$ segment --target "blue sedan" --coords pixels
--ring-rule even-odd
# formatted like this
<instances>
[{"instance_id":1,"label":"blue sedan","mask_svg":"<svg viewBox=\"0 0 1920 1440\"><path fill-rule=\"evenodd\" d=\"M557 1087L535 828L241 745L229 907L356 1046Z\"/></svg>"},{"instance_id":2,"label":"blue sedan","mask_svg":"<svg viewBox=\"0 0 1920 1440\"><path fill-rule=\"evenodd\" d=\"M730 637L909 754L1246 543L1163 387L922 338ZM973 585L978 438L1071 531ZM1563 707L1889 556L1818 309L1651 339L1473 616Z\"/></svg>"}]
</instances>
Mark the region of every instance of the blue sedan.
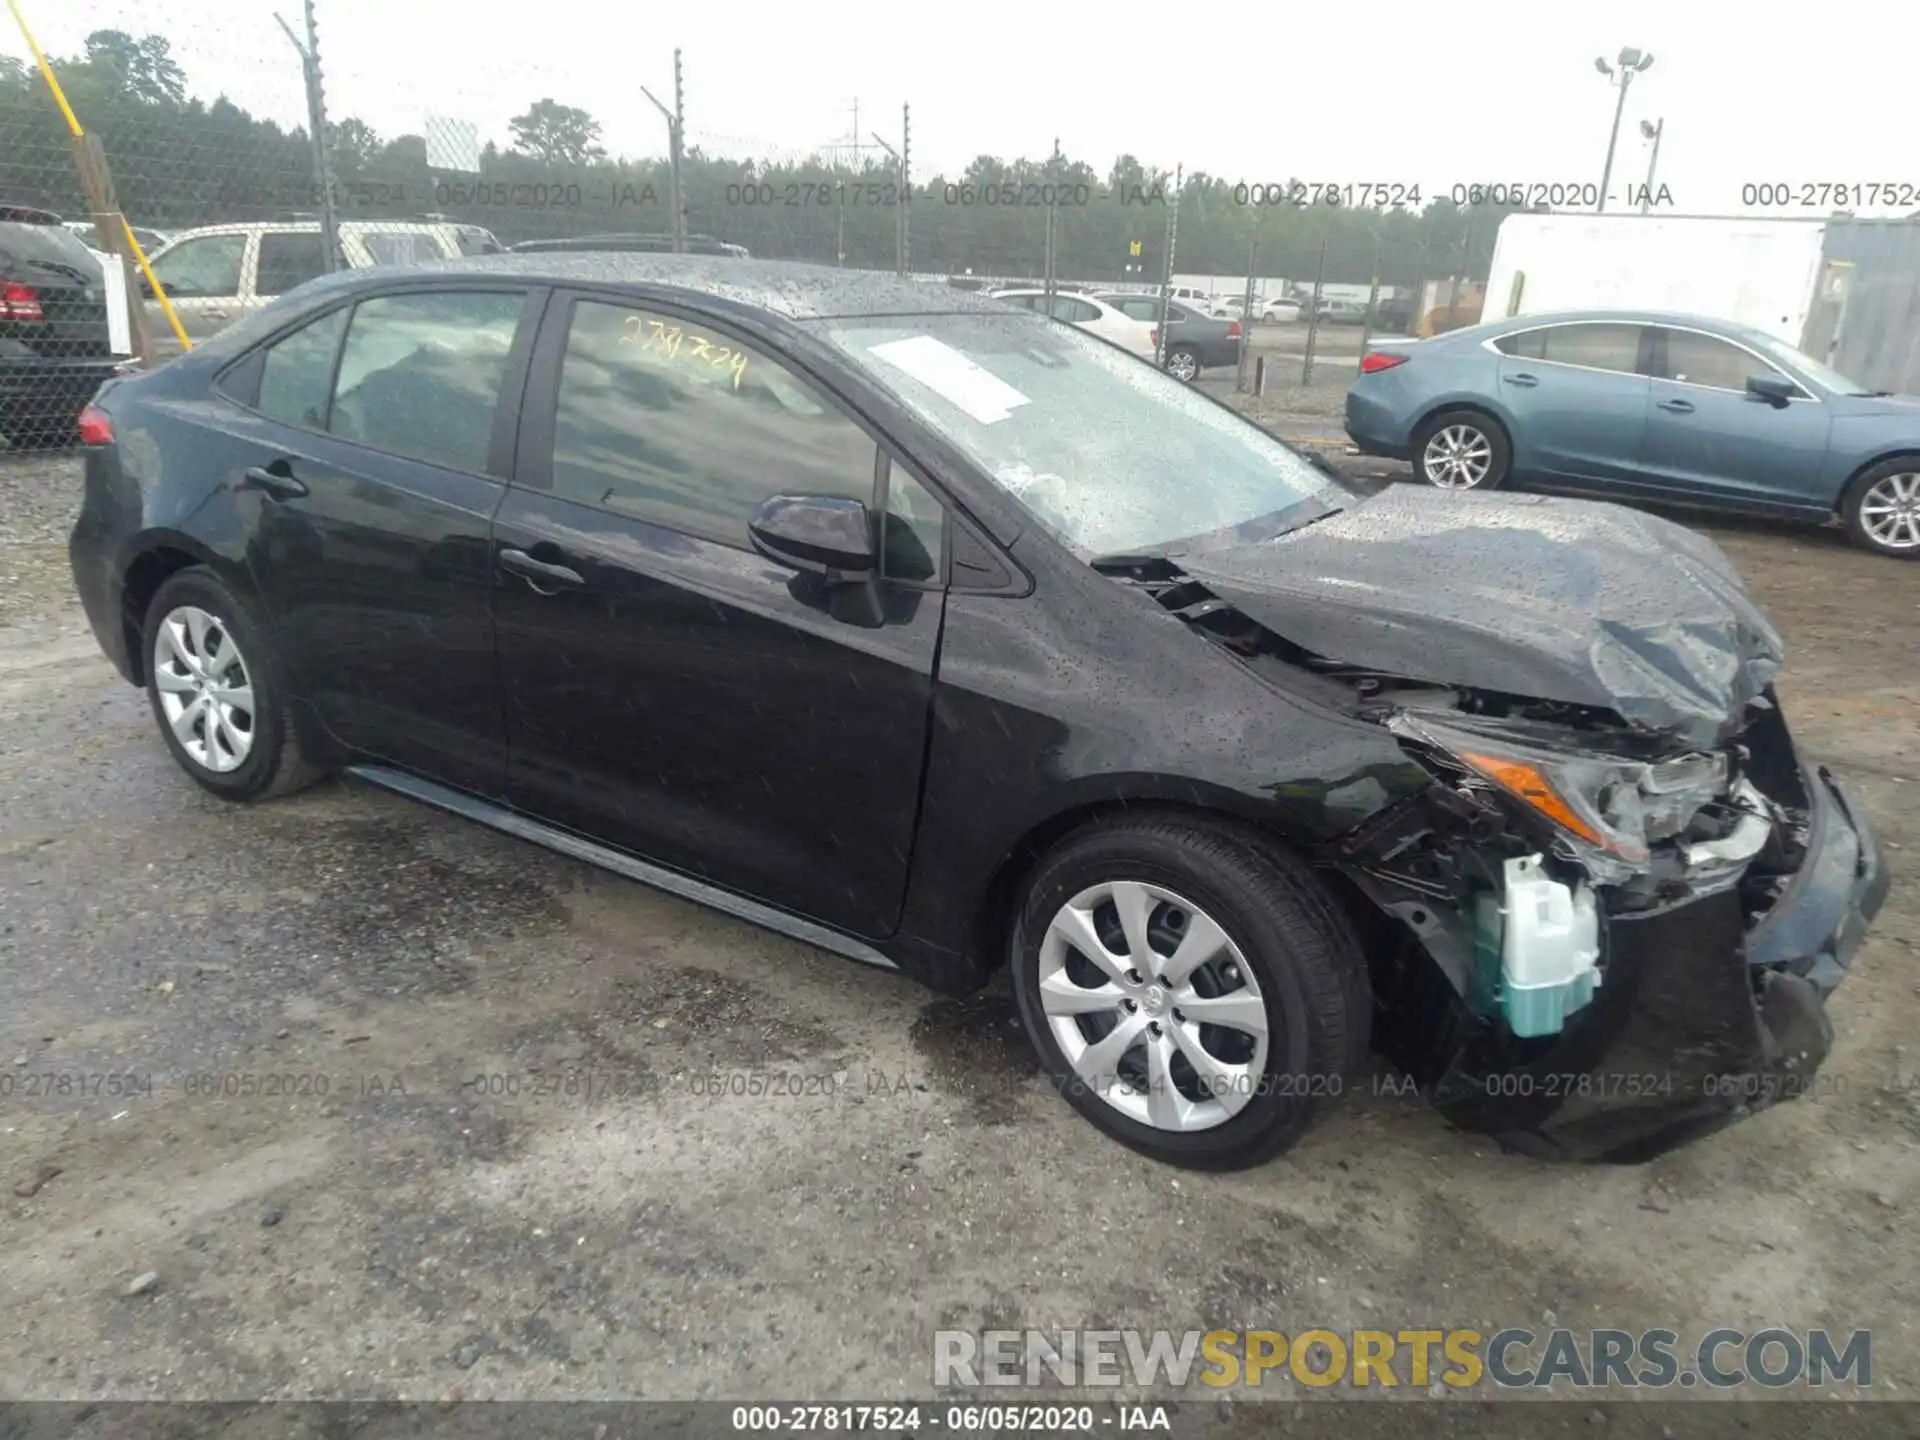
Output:
<instances>
[{"instance_id":1,"label":"blue sedan","mask_svg":"<svg viewBox=\"0 0 1920 1440\"><path fill-rule=\"evenodd\" d=\"M1886 555L1920 558L1920 399L1870 391L1768 334L1724 321L1654 312L1572 312L1515 317L1422 341L1388 342L1369 353L1346 401L1346 432L1363 452L1410 460L1417 477L1439 488L1490 489L1511 478L1606 497L1844 524L1854 543Z\"/></svg>"}]
</instances>

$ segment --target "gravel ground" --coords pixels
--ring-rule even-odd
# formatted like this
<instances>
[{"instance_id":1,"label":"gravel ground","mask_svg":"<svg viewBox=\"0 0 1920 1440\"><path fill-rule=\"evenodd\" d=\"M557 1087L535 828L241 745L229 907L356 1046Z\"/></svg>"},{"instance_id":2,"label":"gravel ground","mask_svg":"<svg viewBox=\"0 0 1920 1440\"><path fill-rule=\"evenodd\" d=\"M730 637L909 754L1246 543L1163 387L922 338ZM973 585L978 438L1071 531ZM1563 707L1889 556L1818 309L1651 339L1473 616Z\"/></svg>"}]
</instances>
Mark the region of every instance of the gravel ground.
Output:
<instances>
[{"instance_id":1,"label":"gravel ground","mask_svg":"<svg viewBox=\"0 0 1920 1440\"><path fill-rule=\"evenodd\" d=\"M933 1329L1065 1325L1149 1328L1567 1325L1873 1329L1875 1394L1904 1399L1919 1382L1920 1032L1920 894L1901 871L1920 842L1920 568L1862 556L1824 535L1715 527L1789 638L1782 693L1803 749L1853 780L1898 867L1894 892L1834 1009L1838 1038L1827 1090L1638 1168L1546 1166L1449 1131L1418 1102L1361 1087L1286 1158L1248 1175L1180 1175L1112 1145L1069 1111L1036 1075L1004 992L958 1003L390 796L342 782L258 809L222 806L177 774L144 706L97 654L72 598L61 547L78 493L75 460L0 457L0 1070L13 1080L0 1114L0 1395L16 1398L897 1397L928 1392ZM1338 412L1317 387L1266 397L1280 430ZM78 1076L79 1090L25 1097L23 1077Z\"/></svg>"}]
</instances>

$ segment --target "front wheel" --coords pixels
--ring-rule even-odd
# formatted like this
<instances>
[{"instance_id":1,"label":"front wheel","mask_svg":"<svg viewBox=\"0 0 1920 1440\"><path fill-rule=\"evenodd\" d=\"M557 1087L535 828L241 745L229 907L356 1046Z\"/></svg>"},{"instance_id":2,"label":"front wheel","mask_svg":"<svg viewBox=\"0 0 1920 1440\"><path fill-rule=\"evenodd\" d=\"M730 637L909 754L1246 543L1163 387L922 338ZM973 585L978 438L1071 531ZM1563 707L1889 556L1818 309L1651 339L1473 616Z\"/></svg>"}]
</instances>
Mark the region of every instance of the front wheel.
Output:
<instances>
[{"instance_id":1,"label":"front wheel","mask_svg":"<svg viewBox=\"0 0 1920 1440\"><path fill-rule=\"evenodd\" d=\"M1499 425L1478 411L1453 410L1434 416L1420 429L1413 446L1416 475L1426 483L1441 489L1495 489L1507 479L1512 453L1506 435Z\"/></svg>"},{"instance_id":2,"label":"front wheel","mask_svg":"<svg viewBox=\"0 0 1920 1440\"><path fill-rule=\"evenodd\" d=\"M1857 545L1880 554L1909 559L1920 558L1920 462L1910 457L1883 462L1862 473L1850 486L1842 510L1849 537Z\"/></svg>"},{"instance_id":3,"label":"front wheel","mask_svg":"<svg viewBox=\"0 0 1920 1440\"><path fill-rule=\"evenodd\" d=\"M1188 1168L1226 1171L1260 1164L1288 1149L1359 1071L1367 1052L1370 1000L1364 959L1348 925L1307 867L1235 829L1182 817L1099 822L1065 841L1041 861L1029 884L1012 936L1013 982L1023 1022L1044 1068L1070 1104L1107 1134L1155 1159Z\"/></svg>"},{"instance_id":4,"label":"front wheel","mask_svg":"<svg viewBox=\"0 0 1920 1440\"><path fill-rule=\"evenodd\" d=\"M152 712L176 761L201 786L221 798L238 801L269 798L306 787L325 773L303 756L264 630L245 601L209 569L197 566L176 573L163 583L149 606L144 631L148 693Z\"/></svg>"},{"instance_id":5,"label":"front wheel","mask_svg":"<svg viewBox=\"0 0 1920 1440\"><path fill-rule=\"evenodd\" d=\"M1169 352L1166 361L1167 370L1175 378L1189 383L1196 379L1201 369L1197 353L1190 349L1180 348Z\"/></svg>"}]
</instances>

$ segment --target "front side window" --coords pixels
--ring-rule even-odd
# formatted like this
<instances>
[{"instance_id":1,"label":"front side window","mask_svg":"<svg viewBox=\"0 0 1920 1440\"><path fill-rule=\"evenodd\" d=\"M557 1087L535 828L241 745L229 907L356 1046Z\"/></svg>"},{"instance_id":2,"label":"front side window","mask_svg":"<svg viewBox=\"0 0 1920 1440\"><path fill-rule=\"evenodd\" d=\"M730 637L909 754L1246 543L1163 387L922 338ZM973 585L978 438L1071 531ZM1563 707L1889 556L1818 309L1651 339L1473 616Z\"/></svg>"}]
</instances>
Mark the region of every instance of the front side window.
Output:
<instances>
[{"instance_id":1,"label":"front side window","mask_svg":"<svg viewBox=\"0 0 1920 1440\"><path fill-rule=\"evenodd\" d=\"M440 249L429 236L413 232L362 232L359 238L375 264L396 266L430 263L441 258Z\"/></svg>"},{"instance_id":2,"label":"front side window","mask_svg":"<svg viewBox=\"0 0 1920 1440\"><path fill-rule=\"evenodd\" d=\"M1043 525L1076 550L1098 555L1199 546L1210 533L1257 524L1262 533L1274 533L1350 505L1353 496L1291 448L1181 382L1080 330L1015 315L959 314L806 322L964 454Z\"/></svg>"},{"instance_id":3,"label":"front side window","mask_svg":"<svg viewBox=\"0 0 1920 1440\"><path fill-rule=\"evenodd\" d=\"M521 292L430 292L374 297L355 306L342 353L328 428L332 433L397 454L474 472L486 471L494 415L499 403L512 343L523 304Z\"/></svg>"},{"instance_id":4,"label":"front side window","mask_svg":"<svg viewBox=\"0 0 1920 1440\"><path fill-rule=\"evenodd\" d=\"M349 311L342 306L269 346L262 367L257 409L272 418L307 429L326 429L326 412L334 360Z\"/></svg>"},{"instance_id":5,"label":"front side window","mask_svg":"<svg viewBox=\"0 0 1920 1440\"><path fill-rule=\"evenodd\" d=\"M946 519L946 509L923 484L897 462L890 464L886 499L885 528L882 540L882 573L885 578L915 582L933 582L940 574Z\"/></svg>"},{"instance_id":6,"label":"front side window","mask_svg":"<svg viewBox=\"0 0 1920 1440\"><path fill-rule=\"evenodd\" d=\"M679 317L584 299L574 305L558 383L551 488L562 497L619 511L670 529L746 548L748 522L761 503L777 494L832 495L872 502L876 443L809 383L782 364L712 329Z\"/></svg>"},{"instance_id":7,"label":"front side window","mask_svg":"<svg viewBox=\"0 0 1920 1440\"><path fill-rule=\"evenodd\" d=\"M1664 332L1665 346L1665 376L1678 382L1744 393L1749 377L1756 374L1779 376L1780 372L1748 351L1718 338L1690 331L1668 330Z\"/></svg>"},{"instance_id":8,"label":"front side window","mask_svg":"<svg viewBox=\"0 0 1920 1440\"><path fill-rule=\"evenodd\" d=\"M261 236L258 260L255 293L263 297L277 296L327 272L323 235L316 233L268 233Z\"/></svg>"},{"instance_id":9,"label":"front side window","mask_svg":"<svg viewBox=\"0 0 1920 1440\"><path fill-rule=\"evenodd\" d=\"M169 297L187 298L206 297L233 297L239 294L247 237L243 234L198 237L184 241L152 262L152 270Z\"/></svg>"}]
</instances>

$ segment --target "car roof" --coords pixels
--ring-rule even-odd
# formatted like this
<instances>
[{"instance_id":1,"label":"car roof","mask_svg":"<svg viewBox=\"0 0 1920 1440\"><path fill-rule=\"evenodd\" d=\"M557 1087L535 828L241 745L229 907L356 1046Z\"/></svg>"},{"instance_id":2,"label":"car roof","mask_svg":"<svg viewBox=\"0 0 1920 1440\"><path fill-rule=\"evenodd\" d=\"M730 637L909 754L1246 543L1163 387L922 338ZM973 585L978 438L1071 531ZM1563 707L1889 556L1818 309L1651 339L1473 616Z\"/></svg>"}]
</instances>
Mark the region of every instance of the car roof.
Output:
<instances>
[{"instance_id":1,"label":"car roof","mask_svg":"<svg viewBox=\"0 0 1920 1440\"><path fill-rule=\"evenodd\" d=\"M1647 309L1595 309L1538 312L1485 323L1471 328L1489 334L1562 323L1587 322L1668 325L1734 333L1755 333L1751 327L1719 318L1689 313Z\"/></svg>"},{"instance_id":2,"label":"car roof","mask_svg":"<svg viewBox=\"0 0 1920 1440\"><path fill-rule=\"evenodd\" d=\"M954 289L938 281L903 278L892 274L794 262L635 251L513 252L414 265L344 272L309 283L315 286L389 285L398 278L455 279L465 276L500 276L545 283L676 289L765 311L792 320L850 317L967 313L1005 316L1017 310L975 292Z\"/></svg>"}]
</instances>

